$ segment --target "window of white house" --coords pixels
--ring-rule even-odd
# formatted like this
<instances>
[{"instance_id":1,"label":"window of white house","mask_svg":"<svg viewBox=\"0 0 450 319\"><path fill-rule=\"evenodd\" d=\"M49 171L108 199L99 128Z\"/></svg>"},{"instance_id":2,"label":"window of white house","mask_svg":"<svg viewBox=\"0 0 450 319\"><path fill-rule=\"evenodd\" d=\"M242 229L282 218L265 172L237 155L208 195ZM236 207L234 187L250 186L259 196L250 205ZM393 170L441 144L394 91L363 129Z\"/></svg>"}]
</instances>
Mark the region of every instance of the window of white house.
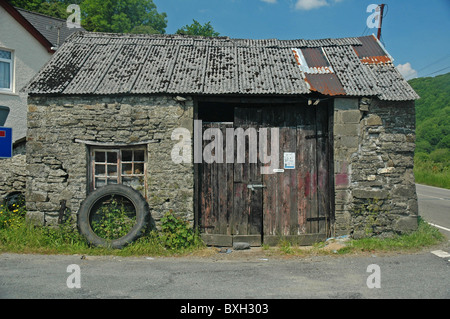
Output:
<instances>
[{"instance_id":1,"label":"window of white house","mask_svg":"<svg viewBox=\"0 0 450 319\"><path fill-rule=\"evenodd\" d=\"M6 91L11 92L13 89L13 55L11 51L4 50L0 49L0 92L2 91Z\"/></svg>"},{"instance_id":2,"label":"window of white house","mask_svg":"<svg viewBox=\"0 0 450 319\"><path fill-rule=\"evenodd\" d=\"M106 149L98 149L96 148L91 150L91 189L94 190L106 185L113 184L124 184L132 187L142 192L145 197L146 173L146 148L140 148Z\"/></svg>"}]
</instances>

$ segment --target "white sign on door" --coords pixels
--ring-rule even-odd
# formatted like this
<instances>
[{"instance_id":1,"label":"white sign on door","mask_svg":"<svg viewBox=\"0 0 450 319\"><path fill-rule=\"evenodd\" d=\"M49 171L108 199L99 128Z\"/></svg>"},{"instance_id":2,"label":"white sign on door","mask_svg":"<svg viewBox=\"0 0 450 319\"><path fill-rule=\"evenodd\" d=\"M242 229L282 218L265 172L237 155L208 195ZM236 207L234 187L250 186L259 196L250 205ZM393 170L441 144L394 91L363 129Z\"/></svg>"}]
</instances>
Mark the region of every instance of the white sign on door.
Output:
<instances>
[{"instance_id":1,"label":"white sign on door","mask_svg":"<svg viewBox=\"0 0 450 319\"><path fill-rule=\"evenodd\" d=\"M295 169L295 153L291 152L285 152L284 155L284 169Z\"/></svg>"}]
</instances>

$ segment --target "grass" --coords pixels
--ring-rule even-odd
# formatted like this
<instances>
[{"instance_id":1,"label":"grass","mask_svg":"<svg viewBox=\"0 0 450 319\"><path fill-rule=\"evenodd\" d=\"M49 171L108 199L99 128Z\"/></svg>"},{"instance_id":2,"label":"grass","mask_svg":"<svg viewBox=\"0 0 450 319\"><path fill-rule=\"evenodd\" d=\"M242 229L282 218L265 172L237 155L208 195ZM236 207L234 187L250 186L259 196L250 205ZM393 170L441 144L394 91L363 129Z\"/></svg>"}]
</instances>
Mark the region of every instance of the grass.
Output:
<instances>
[{"instance_id":1,"label":"grass","mask_svg":"<svg viewBox=\"0 0 450 319\"><path fill-rule=\"evenodd\" d=\"M340 255L370 252L411 252L418 251L424 248L439 244L445 240L445 236L436 228L426 223L423 219L419 217L418 230L407 234L397 235L391 238L377 238L373 237L354 240L350 240L341 248L336 250L332 249L327 249L327 242L319 242L308 248L296 247L285 241L280 241L277 248L281 255L301 256L310 255L325 255L336 254ZM268 247L263 247L264 250L269 251L272 249Z\"/></svg>"},{"instance_id":2,"label":"grass","mask_svg":"<svg viewBox=\"0 0 450 319\"><path fill-rule=\"evenodd\" d=\"M437 163L430 161L425 161L415 158L414 172L415 178L416 183L443 188L450 189L450 165L442 163Z\"/></svg>"},{"instance_id":3,"label":"grass","mask_svg":"<svg viewBox=\"0 0 450 319\"><path fill-rule=\"evenodd\" d=\"M25 224L21 227L13 229L4 229L0 230L0 253L8 252L13 253L61 254L71 255L72 254L91 255L96 256L103 255L126 256L173 256L187 254L204 247L201 243L184 248L172 249L168 249L160 239L159 233L152 232L134 242L121 250L101 247L96 247L89 245L85 239L78 234L76 230L72 230L69 234L64 232L64 227L53 228L45 227L36 227L29 224Z\"/></svg>"},{"instance_id":4,"label":"grass","mask_svg":"<svg viewBox=\"0 0 450 319\"><path fill-rule=\"evenodd\" d=\"M72 221L68 220L64 223L55 227L39 227L32 225L26 221L24 206L10 209L0 205L0 253L8 252L13 253L61 254L102 255L127 256L172 256L188 254L205 246L203 244L196 234L193 239L182 247L176 247L166 241L166 237L163 232L153 231L148 233L133 243L120 250L109 248L91 246L78 232L74 226Z\"/></svg>"},{"instance_id":5,"label":"grass","mask_svg":"<svg viewBox=\"0 0 450 319\"><path fill-rule=\"evenodd\" d=\"M205 249L205 246L198 237L188 245L181 248L168 246L164 236L159 232L153 231L124 248L120 250L108 248L90 246L72 225L70 220L56 227L36 227L26 222L23 208L8 209L0 206L0 253L8 252L13 253L62 254L76 254L97 256L101 255L124 256L179 256L191 254L196 254L200 256ZM341 255L364 252L401 252L416 251L442 242L445 238L438 230L419 218L419 226L417 230L411 233L383 239L377 238L368 238L348 241L344 247L336 250L328 250L325 242L317 243L308 248L297 246L282 240L277 247L262 246L262 251L268 256L299 256L333 254Z\"/></svg>"},{"instance_id":6,"label":"grass","mask_svg":"<svg viewBox=\"0 0 450 319\"><path fill-rule=\"evenodd\" d=\"M365 238L351 241L348 246L345 247L341 253L350 252L379 251L385 252L400 251L416 251L422 248L432 246L440 243L445 240L445 236L436 228L426 223L423 219L419 217L419 222L417 230L408 234L393 236L395 237L382 239L376 238Z\"/></svg>"}]
</instances>

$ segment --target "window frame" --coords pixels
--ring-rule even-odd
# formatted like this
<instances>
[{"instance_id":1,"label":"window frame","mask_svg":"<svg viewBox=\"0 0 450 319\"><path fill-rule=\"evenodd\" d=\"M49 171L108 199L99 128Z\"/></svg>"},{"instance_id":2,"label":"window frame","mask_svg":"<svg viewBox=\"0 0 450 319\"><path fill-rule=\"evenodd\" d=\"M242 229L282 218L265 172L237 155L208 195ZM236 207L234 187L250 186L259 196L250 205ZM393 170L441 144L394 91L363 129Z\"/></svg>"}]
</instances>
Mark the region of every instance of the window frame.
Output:
<instances>
[{"instance_id":1,"label":"window frame","mask_svg":"<svg viewBox=\"0 0 450 319\"><path fill-rule=\"evenodd\" d=\"M101 187L96 185L97 180L100 179L105 181L104 185L115 184L123 184L124 179L143 178L143 183L139 183L143 186L142 194L146 197L147 191L147 149L145 146L123 147L101 147L97 146L95 147L91 147L89 153L89 189L91 192ZM123 160L123 151L131 151L132 153L131 161L127 160L128 161ZM143 160L135 160L135 155L136 151L143 151ZM104 161L97 161L96 154L105 152ZM108 161L108 153L116 153L116 161ZM124 165L131 165L131 173L123 173ZM111 166L116 166L116 175L110 174L108 168ZM105 166L104 174L98 174L97 168L102 166ZM143 172L139 173L136 173L137 165L143 168ZM116 177L116 183L108 183L108 180L114 180Z\"/></svg>"},{"instance_id":2,"label":"window frame","mask_svg":"<svg viewBox=\"0 0 450 319\"><path fill-rule=\"evenodd\" d=\"M10 83L9 81L10 87L8 88L4 88L0 87L0 93L13 93L14 91L14 60L15 54L14 56L14 51L9 49L4 48L0 48L0 52L1 51L9 52L11 54L11 58L9 59L1 58L0 56L0 62L8 63L10 67L9 66L10 72L9 76L10 78Z\"/></svg>"}]
</instances>

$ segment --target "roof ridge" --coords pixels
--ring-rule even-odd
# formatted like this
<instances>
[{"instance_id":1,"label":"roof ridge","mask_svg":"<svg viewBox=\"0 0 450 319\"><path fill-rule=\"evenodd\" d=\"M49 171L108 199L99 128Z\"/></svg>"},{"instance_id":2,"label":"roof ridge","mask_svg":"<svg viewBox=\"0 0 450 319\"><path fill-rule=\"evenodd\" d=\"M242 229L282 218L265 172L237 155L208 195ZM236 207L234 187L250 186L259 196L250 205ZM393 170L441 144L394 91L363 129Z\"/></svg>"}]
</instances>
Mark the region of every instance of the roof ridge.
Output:
<instances>
[{"instance_id":1,"label":"roof ridge","mask_svg":"<svg viewBox=\"0 0 450 319\"><path fill-rule=\"evenodd\" d=\"M216 46L222 43L226 43L239 46L252 46L252 44L259 47L315 47L338 46L346 46L350 45L357 46L361 46L362 44L361 40L357 37L330 38L318 39L277 39L275 38L259 39L231 38L227 36L212 37L172 34L144 34L122 33L100 32L79 31L74 38L78 37L88 39L113 39L132 39L155 40L161 40L184 41L188 40L206 42L215 42Z\"/></svg>"},{"instance_id":2,"label":"roof ridge","mask_svg":"<svg viewBox=\"0 0 450 319\"><path fill-rule=\"evenodd\" d=\"M32 11L17 7L13 7L18 11L23 11L28 13L37 15L41 16L55 20L60 20L58 21L65 22L66 20L67 19L63 19L54 17L40 13Z\"/></svg>"}]
</instances>

